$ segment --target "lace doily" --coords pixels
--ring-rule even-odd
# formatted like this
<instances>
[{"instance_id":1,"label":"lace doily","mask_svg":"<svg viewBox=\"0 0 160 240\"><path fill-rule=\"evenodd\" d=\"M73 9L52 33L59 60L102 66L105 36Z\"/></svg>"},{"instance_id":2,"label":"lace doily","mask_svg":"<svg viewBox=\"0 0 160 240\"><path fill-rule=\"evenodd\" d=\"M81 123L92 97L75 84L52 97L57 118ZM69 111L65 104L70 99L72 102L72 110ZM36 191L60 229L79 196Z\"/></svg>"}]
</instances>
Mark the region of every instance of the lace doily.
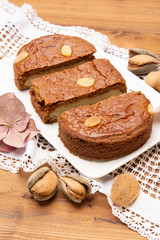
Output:
<instances>
[{"instance_id":1,"label":"lace doily","mask_svg":"<svg viewBox=\"0 0 160 240\"><path fill-rule=\"evenodd\" d=\"M123 166L113 172L108 176L97 180L87 179L91 182L92 188L92 193L99 191L107 195L109 203L111 206L113 214L119 218L132 229L137 231L143 236L149 239L160 239L160 218L159 220L160 211L160 142L155 146ZM74 35L81 37L93 43L96 47L113 55L128 60L128 50L111 45L107 36L90 29L81 27L65 27L54 25L44 21L38 17L36 13L30 5L25 4L20 8L10 3L6 0L0 0L0 15L2 20L0 23L0 62L15 55L22 45L28 42L32 39L40 36L55 33ZM57 172L58 176L69 173L80 174L76 169L39 134L36 138L28 143L25 149L17 150L11 153L7 154L0 153L0 168L14 173L18 172L20 168L27 172L33 171L43 164L47 163L51 166L53 170ZM110 191L114 176L124 172L130 172L136 176L141 186L141 191L139 196L135 202L132 205L125 208L117 208L112 202L110 196Z\"/></svg>"}]
</instances>

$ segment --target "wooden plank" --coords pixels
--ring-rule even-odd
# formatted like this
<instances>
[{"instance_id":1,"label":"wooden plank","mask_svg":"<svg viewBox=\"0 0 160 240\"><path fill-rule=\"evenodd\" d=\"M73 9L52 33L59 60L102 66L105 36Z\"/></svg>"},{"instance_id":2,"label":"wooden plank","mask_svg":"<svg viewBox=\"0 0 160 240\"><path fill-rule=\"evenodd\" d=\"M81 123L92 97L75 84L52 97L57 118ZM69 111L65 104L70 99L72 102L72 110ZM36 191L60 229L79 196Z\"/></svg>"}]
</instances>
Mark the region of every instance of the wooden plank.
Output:
<instances>
[{"instance_id":1,"label":"wooden plank","mask_svg":"<svg viewBox=\"0 0 160 240\"><path fill-rule=\"evenodd\" d=\"M60 187L58 187L58 191L54 198L46 202L42 203L36 202L31 196L27 188L27 181L30 173L25 173L21 170L18 174L14 174L0 170L0 225L0 239L45 239L45 240L52 239L68 239L75 240L82 239L86 240L109 239L116 239L120 240L129 239L133 240L144 239L139 234L131 230L110 212L111 210L105 195L98 193L90 196L83 204L77 205L69 201L62 193Z\"/></svg>"},{"instance_id":2,"label":"wooden plank","mask_svg":"<svg viewBox=\"0 0 160 240\"><path fill-rule=\"evenodd\" d=\"M41 18L51 23L66 26L78 25L86 27L95 29L95 30L107 35L112 43L120 47L128 48L135 47L145 48L151 50L156 54L160 54L160 32L159 28L160 24L160 0L155 0L153 4L153 2L149 0L143 1L145 0L137 1L133 2L132 0L123 1L119 0L100 0L102 1L94 0L83 0L79 1L71 0L60 1L52 0L54 1L48 0L44 1L44 0L35 1L31 0L27 0L26 4L27 3L31 4ZM23 5L24 0L10 0L14 3L19 6Z\"/></svg>"}]
</instances>

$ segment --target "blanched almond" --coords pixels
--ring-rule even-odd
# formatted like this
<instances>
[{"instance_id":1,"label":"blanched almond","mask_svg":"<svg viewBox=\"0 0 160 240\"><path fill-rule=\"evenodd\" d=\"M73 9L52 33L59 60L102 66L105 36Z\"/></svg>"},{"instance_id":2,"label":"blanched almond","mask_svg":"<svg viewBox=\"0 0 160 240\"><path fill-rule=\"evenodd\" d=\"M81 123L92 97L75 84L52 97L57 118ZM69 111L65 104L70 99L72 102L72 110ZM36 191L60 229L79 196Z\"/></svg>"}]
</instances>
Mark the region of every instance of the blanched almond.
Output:
<instances>
[{"instance_id":1,"label":"blanched almond","mask_svg":"<svg viewBox=\"0 0 160 240\"><path fill-rule=\"evenodd\" d=\"M152 104L150 104L147 106L148 112L149 112L152 117L154 113Z\"/></svg>"},{"instance_id":2,"label":"blanched almond","mask_svg":"<svg viewBox=\"0 0 160 240\"><path fill-rule=\"evenodd\" d=\"M15 65L16 64L22 61L27 58L29 54L27 53L29 52L22 52L18 55L17 55L14 61Z\"/></svg>"},{"instance_id":3,"label":"blanched almond","mask_svg":"<svg viewBox=\"0 0 160 240\"><path fill-rule=\"evenodd\" d=\"M94 84L95 80L91 78L81 78L77 80L77 84L78 84L83 87L90 87Z\"/></svg>"},{"instance_id":4,"label":"blanched almond","mask_svg":"<svg viewBox=\"0 0 160 240\"><path fill-rule=\"evenodd\" d=\"M70 46L68 45L64 45L61 49L61 53L62 55L67 57L71 56L72 52L72 50Z\"/></svg>"},{"instance_id":5,"label":"blanched almond","mask_svg":"<svg viewBox=\"0 0 160 240\"><path fill-rule=\"evenodd\" d=\"M91 116L93 117L89 117L85 122L85 126L88 127L93 127L99 124L100 124L101 120L101 118L97 116Z\"/></svg>"}]
</instances>

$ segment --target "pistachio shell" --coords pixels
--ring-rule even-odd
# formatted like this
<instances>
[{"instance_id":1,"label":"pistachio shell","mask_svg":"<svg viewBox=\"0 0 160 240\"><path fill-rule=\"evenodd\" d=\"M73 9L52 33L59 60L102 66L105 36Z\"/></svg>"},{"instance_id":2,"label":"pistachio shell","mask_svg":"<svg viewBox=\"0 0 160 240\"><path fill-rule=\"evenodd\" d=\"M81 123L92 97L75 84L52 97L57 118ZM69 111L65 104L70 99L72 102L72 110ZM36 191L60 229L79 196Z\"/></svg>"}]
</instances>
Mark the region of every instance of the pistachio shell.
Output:
<instances>
[{"instance_id":1,"label":"pistachio shell","mask_svg":"<svg viewBox=\"0 0 160 240\"><path fill-rule=\"evenodd\" d=\"M153 53L145 49L135 48L131 48L133 49L129 49L129 57L132 58L133 56L143 54L151 56L158 60L160 60L158 56L157 56Z\"/></svg>"},{"instance_id":2,"label":"pistachio shell","mask_svg":"<svg viewBox=\"0 0 160 240\"><path fill-rule=\"evenodd\" d=\"M72 201L76 203L80 203L89 195L91 191L91 187L89 182L85 179L80 176L76 175L64 175L66 176L62 176L59 180L61 185L62 190L66 196L68 198Z\"/></svg>"}]
</instances>

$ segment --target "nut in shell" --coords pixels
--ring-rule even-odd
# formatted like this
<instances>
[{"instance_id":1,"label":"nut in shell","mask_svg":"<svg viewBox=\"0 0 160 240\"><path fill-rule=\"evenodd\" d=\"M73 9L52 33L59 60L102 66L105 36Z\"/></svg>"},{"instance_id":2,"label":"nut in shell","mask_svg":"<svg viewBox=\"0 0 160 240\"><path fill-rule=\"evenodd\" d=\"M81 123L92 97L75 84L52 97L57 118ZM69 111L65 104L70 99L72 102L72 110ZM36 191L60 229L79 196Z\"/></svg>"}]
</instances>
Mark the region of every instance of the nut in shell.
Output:
<instances>
[{"instance_id":1,"label":"nut in shell","mask_svg":"<svg viewBox=\"0 0 160 240\"><path fill-rule=\"evenodd\" d=\"M157 71L160 65L160 64L154 63L149 63L141 66L132 64L128 64L128 70L135 74L136 75L144 75L150 73L152 71Z\"/></svg>"},{"instance_id":2,"label":"nut in shell","mask_svg":"<svg viewBox=\"0 0 160 240\"><path fill-rule=\"evenodd\" d=\"M150 72L146 77L146 78L145 82L153 88L160 92L160 71L153 71L155 72Z\"/></svg>"},{"instance_id":3,"label":"nut in shell","mask_svg":"<svg viewBox=\"0 0 160 240\"><path fill-rule=\"evenodd\" d=\"M136 55L142 55L143 54L151 56L158 60L160 60L158 57L159 56L157 56L153 53L152 52L145 49L136 48L132 48L130 49L129 50L129 57L131 58Z\"/></svg>"},{"instance_id":4,"label":"nut in shell","mask_svg":"<svg viewBox=\"0 0 160 240\"><path fill-rule=\"evenodd\" d=\"M131 57L128 62L128 70L129 70L133 73L137 75L139 75L148 74L149 72L158 70L159 66L160 66L160 62L159 58L155 56L149 52L144 50L142 51L135 49L133 52L133 50L131 51L130 49L130 55ZM140 53L141 51L141 54L139 54ZM135 52L136 50L136 54ZM137 52L138 50L138 53Z\"/></svg>"},{"instance_id":5,"label":"nut in shell","mask_svg":"<svg viewBox=\"0 0 160 240\"><path fill-rule=\"evenodd\" d=\"M129 59L129 64L140 65L140 66L150 63L160 63L160 61L151 56L143 54L139 55L136 55Z\"/></svg>"},{"instance_id":6,"label":"nut in shell","mask_svg":"<svg viewBox=\"0 0 160 240\"><path fill-rule=\"evenodd\" d=\"M135 176L129 173L122 173L124 174L120 174L115 177L112 186L111 193L111 197L114 204L120 207L124 206L134 201L137 197L139 193L140 189L140 185Z\"/></svg>"},{"instance_id":7,"label":"nut in shell","mask_svg":"<svg viewBox=\"0 0 160 240\"><path fill-rule=\"evenodd\" d=\"M85 179L80 176L76 175L63 175L59 180L62 190L68 199L69 199L73 202L77 203L81 203L84 199L86 199L89 194L90 194L91 190L91 186L89 182Z\"/></svg>"},{"instance_id":8,"label":"nut in shell","mask_svg":"<svg viewBox=\"0 0 160 240\"><path fill-rule=\"evenodd\" d=\"M28 52L21 52L21 53L17 55L14 61L15 65L16 64L26 59L28 56L29 55Z\"/></svg>"},{"instance_id":9,"label":"nut in shell","mask_svg":"<svg viewBox=\"0 0 160 240\"><path fill-rule=\"evenodd\" d=\"M44 201L49 199L53 197L56 192L58 183L58 179L55 173L47 167L42 167L33 173L28 180L28 188L35 200L40 201Z\"/></svg>"}]
</instances>

